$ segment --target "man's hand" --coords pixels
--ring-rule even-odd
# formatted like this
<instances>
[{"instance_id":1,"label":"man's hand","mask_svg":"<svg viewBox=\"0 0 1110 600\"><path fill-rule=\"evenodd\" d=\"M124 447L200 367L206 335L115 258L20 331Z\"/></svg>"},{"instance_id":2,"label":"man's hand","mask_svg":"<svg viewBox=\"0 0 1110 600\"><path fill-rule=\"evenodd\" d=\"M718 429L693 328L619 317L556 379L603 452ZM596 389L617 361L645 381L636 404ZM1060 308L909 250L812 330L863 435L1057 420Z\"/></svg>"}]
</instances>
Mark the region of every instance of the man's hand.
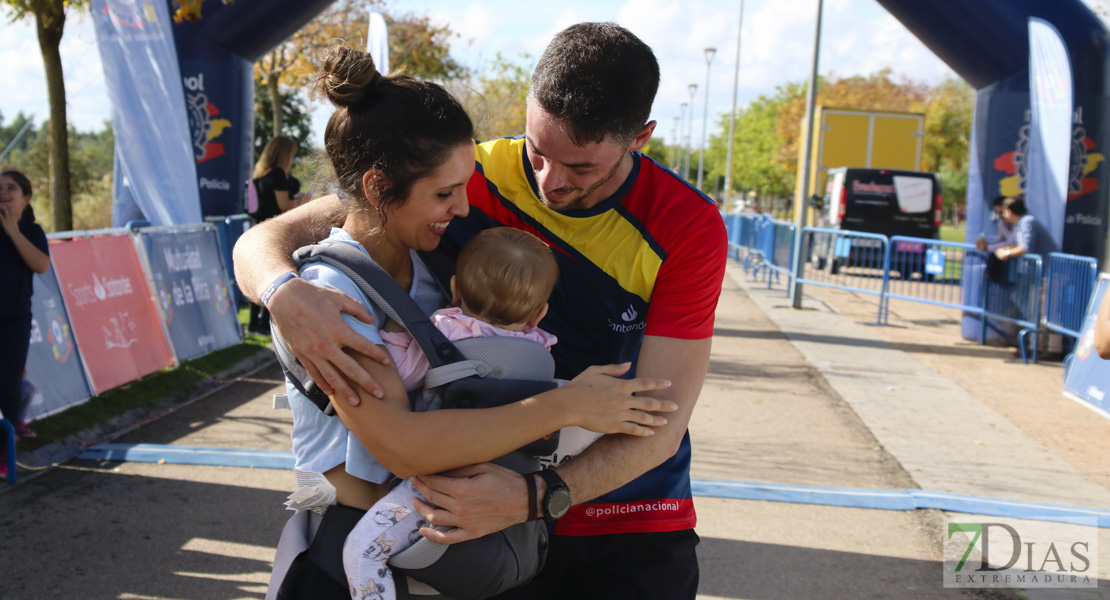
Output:
<instances>
[{"instance_id":1,"label":"man's hand","mask_svg":"<svg viewBox=\"0 0 1110 600\"><path fill-rule=\"evenodd\" d=\"M347 313L366 323L372 323L375 319L365 307L341 292L317 286L296 277L280 287L270 299L268 307L272 318L286 342L320 388L329 395L347 398L351 405L359 405L358 394L351 389L343 375L376 397L383 397L381 386L352 358L342 350L347 347L383 364L389 364L388 353L350 328L342 319L341 313Z\"/></svg>"},{"instance_id":2,"label":"man's hand","mask_svg":"<svg viewBox=\"0 0 1110 600\"><path fill-rule=\"evenodd\" d=\"M456 527L448 531L441 531L426 527L421 529L421 534L433 542L451 544L478 538L525 521L527 517L527 493L523 476L508 469L487 463L460 468L443 475L426 475L412 478L414 485L428 502L414 499L414 508L432 525Z\"/></svg>"}]
</instances>

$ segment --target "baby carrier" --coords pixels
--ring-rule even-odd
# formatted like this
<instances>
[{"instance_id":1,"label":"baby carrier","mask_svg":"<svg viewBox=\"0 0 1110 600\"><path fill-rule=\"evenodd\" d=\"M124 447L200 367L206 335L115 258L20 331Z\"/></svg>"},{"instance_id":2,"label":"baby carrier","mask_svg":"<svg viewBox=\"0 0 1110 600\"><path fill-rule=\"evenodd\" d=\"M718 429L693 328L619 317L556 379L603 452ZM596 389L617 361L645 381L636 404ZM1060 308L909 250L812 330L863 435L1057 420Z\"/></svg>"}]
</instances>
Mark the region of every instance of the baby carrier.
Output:
<instances>
[{"instance_id":1,"label":"baby carrier","mask_svg":"<svg viewBox=\"0 0 1110 600\"><path fill-rule=\"evenodd\" d=\"M479 337L451 342L441 333L403 288L365 254L347 243L326 240L299 250L292 256L297 267L318 261L342 271L391 319L406 328L429 360L424 392L414 392L413 410L424 411L445 408L488 408L510 403L556 388L554 361L549 351L536 341L510 337ZM388 559L397 576L399 598L416 595L404 588L405 574L454 598L483 598L527 582L540 570L545 558L548 534L543 520L520 524L475 540L447 546L422 538L412 546ZM319 389L274 326L273 331L274 348L287 380L326 414L335 415L328 396ZM558 446L558 431L492 462L523 474L540 470L540 457L552 454ZM339 581L345 581L340 558L342 539L319 550L335 552L335 559L324 559L331 565L320 565ZM358 517L353 517L348 532Z\"/></svg>"}]
</instances>

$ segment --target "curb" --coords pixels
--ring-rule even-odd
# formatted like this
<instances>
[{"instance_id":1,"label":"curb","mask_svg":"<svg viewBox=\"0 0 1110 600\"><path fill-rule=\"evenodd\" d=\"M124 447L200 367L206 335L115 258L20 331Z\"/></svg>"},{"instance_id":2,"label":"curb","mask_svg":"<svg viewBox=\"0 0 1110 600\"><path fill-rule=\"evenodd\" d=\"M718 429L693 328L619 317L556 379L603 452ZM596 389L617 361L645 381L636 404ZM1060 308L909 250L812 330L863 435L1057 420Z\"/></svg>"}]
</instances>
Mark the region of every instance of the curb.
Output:
<instances>
[{"instance_id":1,"label":"curb","mask_svg":"<svg viewBox=\"0 0 1110 600\"><path fill-rule=\"evenodd\" d=\"M108 421L39 448L33 451L19 454L17 484L0 487L1 494L39 476L81 454L86 448L95 444L111 441L135 429L192 404L276 362L276 357L271 347L261 349L253 355L241 361L224 371L207 377L190 390L169 396L155 405L131 410Z\"/></svg>"}]
</instances>

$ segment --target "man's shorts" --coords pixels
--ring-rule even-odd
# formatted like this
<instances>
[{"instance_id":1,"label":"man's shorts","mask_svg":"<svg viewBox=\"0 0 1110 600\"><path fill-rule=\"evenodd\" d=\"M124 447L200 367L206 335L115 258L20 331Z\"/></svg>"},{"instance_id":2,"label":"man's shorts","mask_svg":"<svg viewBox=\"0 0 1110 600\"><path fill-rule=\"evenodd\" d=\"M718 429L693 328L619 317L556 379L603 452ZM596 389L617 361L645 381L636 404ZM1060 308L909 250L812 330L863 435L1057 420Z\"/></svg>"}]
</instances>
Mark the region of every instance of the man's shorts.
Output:
<instances>
[{"instance_id":1,"label":"man's shorts","mask_svg":"<svg viewBox=\"0 0 1110 600\"><path fill-rule=\"evenodd\" d=\"M546 566L529 584L496 596L495 600L602 599L609 600L616 598L674 600L692 600L696 597L699 580L699 571L695 549L700 540L693 529L675 532L617 534L597 536L552 536Z\"/></svg>"}]
</instances>

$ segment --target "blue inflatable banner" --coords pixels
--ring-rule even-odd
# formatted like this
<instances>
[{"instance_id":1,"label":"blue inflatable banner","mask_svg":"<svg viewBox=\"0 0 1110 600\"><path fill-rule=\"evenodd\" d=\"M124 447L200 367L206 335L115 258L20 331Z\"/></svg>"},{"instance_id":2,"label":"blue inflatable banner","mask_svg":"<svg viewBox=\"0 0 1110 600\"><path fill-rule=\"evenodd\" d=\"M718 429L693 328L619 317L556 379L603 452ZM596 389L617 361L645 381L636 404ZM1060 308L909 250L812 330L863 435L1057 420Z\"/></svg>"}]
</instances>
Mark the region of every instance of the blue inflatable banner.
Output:
<instances>
[{"instance_id":1,"label":"blue inflatable banner","mask_svg":"<svg viewBox=\"0 0 1110 600\"><path fill-rule=\"evenodd\" d=\"M116 224L135 213L131 203L136 204L149 222L155 225L175 225L196 223L202 220L187 122L182 80L179 73L169 11L169 3L160 1L92 0L90 8L97 36L101 61L112 107L112 118L118 161L114 180L127 187L129 194L117 198Z\"/></svg>"},{"instance_id":2,"label":"blue inflatable banner","mask_svg":"<svg viewBox=\"0 0 1110 600\"><path fill-rule=\"evenodd\" d=\"M58 412L70 406L82 403L90 397L91 393L81 356L76 344L55 271L52 265L47 272L33 277L34 287L32 301L32 331L27 366L28 378L34 382L40 393L29 408L28 418L35 418Z\"/></svg>"},{"instance_id":3,"label":"blue inflatable banner","mask_svg":"<svg viewBox=\"0 0 1110 600\"><path fill-rule=\"evenodd\" d=\"M1031 250L1043 255L1061 250L1062 246L1072 144L1073 91L1071 67L1065 45L1058 31L1044 19L1029 18L1030 53L1030 98L1031 102L1029 144L1025 159L1026 176L1026 207L1042 223L1049 239L1042 241L1039 249Z\"/></svg>"},{"instance_id":4,"label":"blue inflatable banner","mask_svg":"<svg viewBox=\"0 0 1110 600\"><path fill-rule=\"evenodd\" d=\"M152 228L139 230L138 241L151 278L152 288L164 326L168 332L175 355L179 361L188 360L236 343L242 340L233 293L220 255L215 227L208 224L188 230L173 228Z\"/></svg>"},{"instance_id":5,"label":"blue inflatable banner","mask_svg":"<svg viewBox=\"0 0 1110 600\"><path fill-rule=\"evenodd\" d=\"M1110 284L1110 276L1102 272L1087 307L1086 315L1074 353L1066 364L1064 394L1069 397L1091 408L1096 412L1110 419L1110 398L1106 397L1110 389L1110 361L1101 359L1094 349L1094 329L1100 307Z\"/></svg>"}]
</instances>

